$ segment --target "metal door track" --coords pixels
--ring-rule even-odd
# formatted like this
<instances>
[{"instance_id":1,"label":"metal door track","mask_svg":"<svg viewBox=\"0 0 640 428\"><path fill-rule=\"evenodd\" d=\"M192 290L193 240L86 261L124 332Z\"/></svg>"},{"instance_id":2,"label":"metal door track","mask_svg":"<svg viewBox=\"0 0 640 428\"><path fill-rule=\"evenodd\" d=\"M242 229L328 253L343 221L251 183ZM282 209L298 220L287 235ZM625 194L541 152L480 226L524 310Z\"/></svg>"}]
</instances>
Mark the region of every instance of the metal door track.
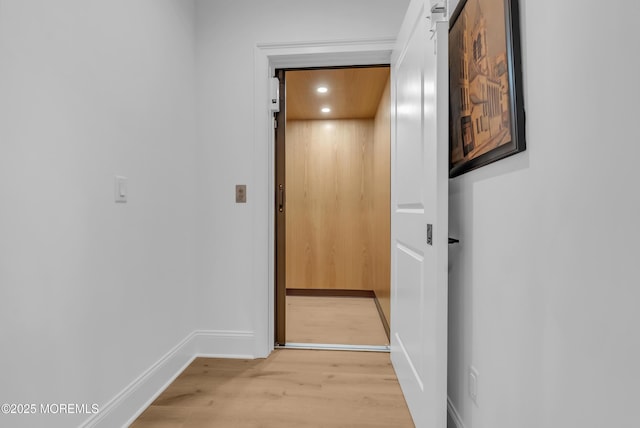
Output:
<instances>
[{"instance_id":1,"label":"metal door track","mask_svg":"<svg viewBox=\"0 0 640 428\"><path fill-rule=\"evenodd\" d=\"M283 345L276 344L275 349L294 349L317 350L347 351L376 352L381 352L390 353L390 346L386 345L356 345L334 344L303 343L302 343L287 342Z\"/></svg>"}]
</instances>

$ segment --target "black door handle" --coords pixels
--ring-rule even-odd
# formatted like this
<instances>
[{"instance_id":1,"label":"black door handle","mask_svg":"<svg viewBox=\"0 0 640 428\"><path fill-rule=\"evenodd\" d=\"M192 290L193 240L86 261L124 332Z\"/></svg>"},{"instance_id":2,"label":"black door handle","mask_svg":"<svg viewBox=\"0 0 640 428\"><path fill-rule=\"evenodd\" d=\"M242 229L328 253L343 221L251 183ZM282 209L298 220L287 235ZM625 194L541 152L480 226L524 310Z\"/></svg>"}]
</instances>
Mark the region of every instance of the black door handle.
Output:
<instances>
[{"instance_id":1,"label":"black door handle","mask_svg":"<svg viewBox=\"0 0 640 428\"><path fill-rule=\"evenodd\" d=\"M283 212L284 204L284 188L282 184L280 184L279 187L279 212Z\"/></svg>"}]
</instances>

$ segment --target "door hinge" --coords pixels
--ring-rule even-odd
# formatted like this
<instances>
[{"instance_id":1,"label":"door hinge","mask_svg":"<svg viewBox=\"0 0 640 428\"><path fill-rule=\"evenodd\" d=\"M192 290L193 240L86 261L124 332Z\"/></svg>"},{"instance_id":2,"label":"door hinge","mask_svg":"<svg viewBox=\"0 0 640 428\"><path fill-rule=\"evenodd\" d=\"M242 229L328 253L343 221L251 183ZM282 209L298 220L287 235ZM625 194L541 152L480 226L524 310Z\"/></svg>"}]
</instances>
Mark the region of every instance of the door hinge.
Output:
<instances>
[{"instance_id":1,"label":"door hinge","mask_svg":"<svg viewBox=\"0 0 640 428\"><path fill-rule=\"evenodd\" d=\"M274 116L273 122L274 128L276 128L277 130L278 125L277 120Z\"/></svg>"}]
</instances>

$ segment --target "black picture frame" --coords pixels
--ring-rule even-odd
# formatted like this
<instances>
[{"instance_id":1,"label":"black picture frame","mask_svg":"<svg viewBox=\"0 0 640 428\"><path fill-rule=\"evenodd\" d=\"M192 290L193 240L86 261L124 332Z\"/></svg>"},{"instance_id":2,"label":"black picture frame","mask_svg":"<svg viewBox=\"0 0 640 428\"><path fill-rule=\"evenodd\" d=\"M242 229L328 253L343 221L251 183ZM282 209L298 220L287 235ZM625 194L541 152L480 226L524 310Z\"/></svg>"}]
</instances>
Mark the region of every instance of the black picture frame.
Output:
<instances>
[{"instance_id":1,"label":"black picture frame","mask_svg":"<svg viewBox=\"0 0 640 428\"><path fill-rule=\"evenodd\" d=\"M525 150L525 116L522 83L522 74L518 0L461 0L451 17L449 32L449 104L450 108L449 159L449 176L452 178Z\"/></svg>"}]
</instances>

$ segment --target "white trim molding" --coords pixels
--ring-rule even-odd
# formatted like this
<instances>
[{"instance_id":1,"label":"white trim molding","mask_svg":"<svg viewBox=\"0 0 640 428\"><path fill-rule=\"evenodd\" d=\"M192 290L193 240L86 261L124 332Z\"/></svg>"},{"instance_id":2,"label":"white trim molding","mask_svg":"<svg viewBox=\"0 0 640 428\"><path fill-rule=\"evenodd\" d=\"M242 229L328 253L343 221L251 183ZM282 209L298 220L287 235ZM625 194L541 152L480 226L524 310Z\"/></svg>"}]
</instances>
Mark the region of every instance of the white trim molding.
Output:
<instances>
[{"instance_id":1,"label":"white trim molding","mask_svg":"<svg viewBox=\"0 0 640 428\"><path fill-rule=\"evenodd\" d=\"M290 68L313 67L389 64L392 50L395 45L395 38L387 38L363 39L322 41L277 43L260 43L256 46L269 58L271 65L275 68Z\"/></svg>"},{"instance_id":2,"label":"white trim molding","mask_svg":"<svg viewBox=\"0 0 640 428\"><path fill-rule=\"evenodd\" d=\"M198 330L191 333L109 401L100 406L100 412L92 416L82 424L80 428L109 428L121 426L129 426L186 368L190 364L198 357L215 358L240 358L253 359L254 339L255 333L248 331Z\"/></svg>"},{"instance_id":3,"label":"white trim molding","mask_svg":"<svg viewBox=\"0 0 640 428\"><path fill-rule=\"evenodd\" d=\"M110 400L104 404L100 405L100 411L83 423L80 428L129 426L153 401L195 358L195 333L191 333L184 339Z\"/></svg>"},{"instance_id":4,"label":"white trim molding","mask_svg":"<svg viewBox=\"0 0 640 428\"><path fill-rule=\"evenodd\" d=\"M450 397L447 397L447 403L448 413L450 417L450 419L454 422L455 426L451 428L466 428L464 424L460 415L452 402Z\"/></svg>"}]
</instances>

